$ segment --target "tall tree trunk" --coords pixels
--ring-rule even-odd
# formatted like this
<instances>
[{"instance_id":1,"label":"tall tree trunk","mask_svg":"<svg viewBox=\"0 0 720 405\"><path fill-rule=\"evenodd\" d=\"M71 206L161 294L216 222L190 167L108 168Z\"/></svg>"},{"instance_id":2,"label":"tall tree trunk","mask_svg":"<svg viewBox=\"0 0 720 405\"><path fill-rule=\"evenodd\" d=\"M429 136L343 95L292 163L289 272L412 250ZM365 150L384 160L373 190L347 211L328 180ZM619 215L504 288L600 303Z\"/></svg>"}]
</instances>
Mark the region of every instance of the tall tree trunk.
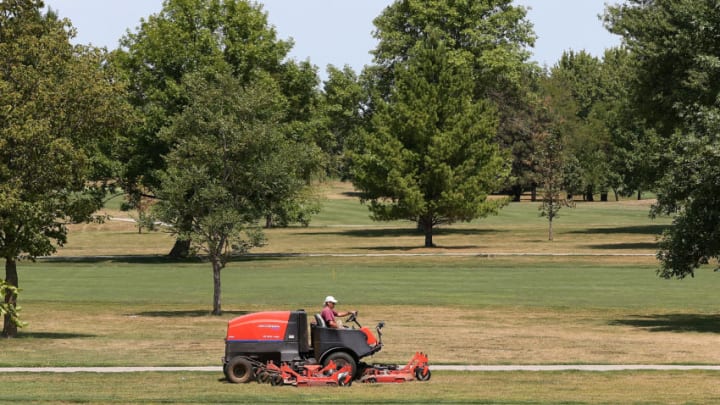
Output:
<instances>
[{"instance_id":1,"label":"tall tree trunk","mask_svg":"<svg viewBox=\"0 0 720 405\"><path fill-rule=\"evenodd\" d=\"M553 241L554 240L553 227L553 222L551 217L548 222L549 223L548 234L548 239L549 241Z\"/></svg>"},{"instance_id":2,"label":"tall tree trunk","mask_svg":"<svg viewBox=\"0 0 720 405\"><path fill-rule=\"evenodd\" d=\"M218 259L214 258L212 259L213 275L213 308L212 315L222 315L221 302L221 274L222 266Z\"/></svg>"},{"instance_id":3,"label":"tall tree trunk","mask_svg":"<svg viewBox=\"0 0 720 405\"><path fill-rule=\"evenodd\" d=\"M432 228L429 228L431 229L425 231L425 247L428 248L434 247L433 240Z\"/></svg>"},{"instance_id":4,"label":"tall tree trunk","mask_svg":"<svg viewBox=\"0 0 720 405\"><path fill-rule=\"evenodd\" d=\"M189 240L183 240L177 239L173 247L168 255L170 258L177 259L187 258L189 256L191 241Z\"/></svg>"},{"instance_id":5,"label":"tall tree trunk","mask_svg":"<svg viewBox=\"0 0 720 405\"><path fill-rule=\"evenodd\" d=\"M533 182L531 186L531 200L532 202L536 202L537 200L537 183Z\"/></svg>"},{"instance_id":6,"label":"tall tree trunk","mask_svg":"<svg viewBox=\"0 0 720 405\"><path fill-rule=\"evenodd\" d=\"M642 191L640 190L639 189L637 195L637 199L638 201L642 200Z\"/></svg>"},{"instance_id":7,"label":"tall tree trunk","mask_svg":"<svg viewBox=\"0 0 720 405\"><path fill-rule=\"evenodd\" d=\"M608 200L608 193L607 191L605 192L601 192L600 199L601 197L601 202L607 202Z\"/></svg>"},{"instance_id":8,"label":"tall tree trunk","mask_svg":"<svg viewBox=\"0 0 720 405\"><path fill-rule=\"evenodd\" d=\"M425 237L425 246L426 248L435 247L434 243L433 242L433 225L432 220L423 219L423 229Z\"/></svg>"},{"instance_id":9,"label":"tall tree trunk","mask_svg":"<svg viewBox=\"0 0 720 405\"><path fill-rule=\"evenodd\" d=\"M589 202L593 202L594 200L594 191L592 186L588 186L587 189L585 199Z\"/></svg>"},{"instance_id":10,"label":"tall tree trunk","mask_svg":"<svg viewBox=\"0 0 720 405\"><path fill-rule=\"evenodd\" d=\"M512 186L511 195L512 193L512 201L515 202L519 202L521 201L522 193L522 186L518 184L516 184Z\"/></svg>"},{"instance_id":11,"label":"tall tree trunk","mask_svg":"<svg viewBox=\"0 0 720 405\"><path fill-rule=\"evenodd\" d=\"M176 240L174 245L168 255L170 258L177 259L181 259L188 258L190 254L191 240ZM188 215L184 217L179 226L184 230L188 230L192 229L193 219L192 215Z\"/></svg>"},{"instance_id":12,"label":"tall tree trunk","mask_svg":"<svg viewBox=\"0 0 720 405\"><path fill-rule=\"evenodd\" d=\"M16 262L14 258L6 258L5 269L5 281L9 284L15 287L18 287L18 279ZM12 338L17 337L17 326L11 320L9 315L5 315L4 320L2 335L4 337ZM17 298L16 294L8 294L5 298L5 303L15 307L17 304Z\"/></svg>"}]
</instances>

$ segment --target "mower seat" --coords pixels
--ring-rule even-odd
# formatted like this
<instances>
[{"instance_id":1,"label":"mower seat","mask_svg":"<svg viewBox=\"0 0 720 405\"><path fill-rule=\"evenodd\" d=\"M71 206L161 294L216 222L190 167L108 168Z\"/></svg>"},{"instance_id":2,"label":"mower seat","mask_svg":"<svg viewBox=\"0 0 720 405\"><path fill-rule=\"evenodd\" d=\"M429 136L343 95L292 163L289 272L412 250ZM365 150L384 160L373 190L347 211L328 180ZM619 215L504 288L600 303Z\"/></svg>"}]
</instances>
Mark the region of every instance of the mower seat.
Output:
<instances>
[{"instance_id":1,"label":"mower seat","mask_svg":"<svg viewBox=\"0 0 720 405\"><path fill-rule=\"evenodd\" d=\"M324 320L320 314L314 314L316 325L318 327L326 327L325 321Z\"/></svg>"}]
</instances>

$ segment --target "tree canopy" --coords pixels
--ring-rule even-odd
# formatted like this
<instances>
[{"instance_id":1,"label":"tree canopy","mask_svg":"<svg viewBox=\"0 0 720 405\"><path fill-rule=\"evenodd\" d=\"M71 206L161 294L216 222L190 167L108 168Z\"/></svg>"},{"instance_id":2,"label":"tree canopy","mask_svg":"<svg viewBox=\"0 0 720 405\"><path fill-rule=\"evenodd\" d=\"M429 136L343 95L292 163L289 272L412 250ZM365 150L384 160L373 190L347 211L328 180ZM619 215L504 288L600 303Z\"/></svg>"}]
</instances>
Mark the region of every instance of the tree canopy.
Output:
<instances>
[{"instance_id":1,"label":"tree canopy","mask_svg":"<svg viewBox=\"0 0 720 405\"><path fill-rule=\"evenodd\" d=\"M406 62L395 69L394 85L387 101L378 101L372 120L373 132L364 134L360 151L352 155L354 184L361 190L363 199L370 202L370 209L377 220L406 219L414 221L421 226L425 234L425 247L432 246L433 227L439 224L471 220L495 212L501 203L487 200L488 194L498 188L508 171L507 160L493 140L498 124L496 110L490 102L474 100L473 95L475 84L472 80L471 65L462 53L448 48L440 31L431 31L427 39L416 43L408 53Z\"/></svg>"},{"instance_id":2,"label":"tree canopy","mask_svg":"<svg viewBox=\"0 0 720 405\"><path fill-rule=\"evenodd\" d=\"M200 71L219 72L230 72L244 82L249 82L257 70L278 73L292 43L278 39L275 30L268 25L266 15L260 6L241 0L169 0L164 2L161 11L141 21L139 28L136 32L129 32L121 41L121 48L115 52L113 62L124 70L131 84L131 101L141 113L143 121L131 134L126 145L125 153L127 162L124 178L126 188L130 191L141 185L153 189L160 185L157 176L163 168L164 162L161 156L168 152L174 140L159 139L158 133L187 103L188 95L183 92L182 79L186 74Z\"/></svg>"},{"instance_id":3,"label":"tree canopy","mask_svg":"<svg viewBox=\"0 0 720 405\"><path fill-rule=\"evenodd\" d=\"M610 189L618 190L620 186L611 165L613 150L612 140L606 124L607 119L605 109L610 108L612 99L604 73L604 61L583 51L578 52L568 51L563 53L557 64L551 68L542 86L544 94L555 107L555 131L559 131L568 159L573 163L566 166L567 180L563 185L569 193L582 195L584 199L592 201L596 192L600 191L605 200Z\"/></svg>"},{"instance_id":4,"label":"tree canopy","mask_svg":"<svg viewBox=\"0 0 720 405\"><path fill-rule=\"evenodd\" d=\"M144 120L129 134L124 151L126 163L122 183L131 196L146 194L155 198L161 185L160 178L166 167L163 156L169 152L178 140L167 136L158 136L161 130L168 125L176 114L180 114L191 98L182 82L186 75L198 73L209 74L230 74L243 84L248 84L262 76L275 80L286 101L277 107L283 109L283 130L286 137L314 144L327 144L327 131L318 117L320 98L316 68L308 63L285 60L293 42L278 39L275 29L267 22L267 15L259 4L245 0L169 0L164 2L162 11L142 21L138 30L127 34L121 41L122 48L114 54L114 63L125 71L131 84L131 100ZM317 210L302 187L283 194L283 204L268 205L265 215L268 224L294 222L307 222L309 215ZM313 165L320 166L324 163L322 153L312 160ZM303 173L305 182L315 170L309 170ZM182 256L185 245L181 244L175 252Z\"/></svg>"},{"instance_id":5,"label":"tree canopy","mask_svg":"<svg viewBox=\"0 0 720 405\"><path fill-rule=\"evenodd\" d=\"M494 137L502 148L510 153L512 158L511 173L502 189L512 189L518 200L522 189L533 187L531 157L533 152L532 131L533 85L540 73L536 65L527 62L530 56L528 48L534 44L535 38L531 24L526 18L526 8L516 5L510 0L477 1L467 0L399 0L391 4L374 22L376 29L374 34L379 42L373 53L375 65L367 73L374 75L374 91L382 95L388 95L394 79L393 71L407 60L409 50L433 29L443 33L446 46L450 49L463 51L462 57L468 59L474 83L473 99L493 101L499 116L499 125Z\"/></svg>"},{"instance_id":6,"label":"tree canopy","mask_svg":"<svg viewBox=\"0 0 720 405\"><path fill-rule=\"evenodd\" d=\"M657 0L652 1L630 0L626 4L610 7L605 17L608 27L613 32L622 35L626 46L635 61L629 97L633 115L640 121L641 139L652 167L652 178L657 181L658 201L653 213L675 215L674 226L664 235L658 256L662 264L659 274L667 278L681 278L694 274L695 269L713 259L720 258L720 205L718 199L720 192L717 169L720 155L720 105L717 97L720 92L720 43L716 29L720 24L720 9L714 0L689 0L685 1Z\"/></svg>"},{"instance_id":7,"label":"tree canopy","mask_svg":"<svg viewBox=\"0 0 720 405\"><path fill-rule=\"evenodd\" d=\"M286 199L287 190L294 190L305 185L301 172L319 151L305 143L291 140L283 135L282 116L284 98L271 78L261 78L249 84L242 84L240 80L228 74L204 75L187 75L184 83L190 96L189 104L161 133L161 137L177 139L176 144L166 158L167 170L163 172L157 208L161 219L169 223L181 239L192 241L194 246L207 256L212 263L214 279L213 314L221 314L221 295L220 272L233 254L243 253L262 242L262 235L257 226L258 219L265 215L268 205ZM190 216L189 226L184 225Z\"/></svg>"},{"instance_id":8,"label":"tree canopy","mask_svg":"<svg viewBox=\"0 0 720 405\"><path fill-rule=\"evenodd\" d=\"M356 73L348 65L341 69L330 65L327 69L328 77L323 86L323 106L329 132L334 143L326 150L330 156L330 173L346 180L349 176L349 172L344 161L346 148L352 143L352 139L364 124L364 116L362 112L362 106L366 99L366 93Z\"/></svg>"},{"instance_id":9,"label":"tree canopy","mask_svg":"<svg viewBox=\"0 0 720 405\"><path fill-rule=\"evenodd\" d=\"M17 262L22 257L32 258L51 254L67 241L67 223L87 220L102 204L102 181L110 178L113 170L112 157L107 154L119 131L131 115L126 103L123 85L106 66L104 52L88 47L70 45L74 31L68 20L62 20L52 11L43 14L43 2L35 0L20 0L0 3L0 127L0 256L5 259L5 281L12 286L18 287ZM13 336L17 333L16 325L6 316L2 335ZM16 294L10 293L5 296L5 302L13 307L16 303Z\"/></svg>"},{"instance_id":10,"label":"tree canopy","mask_svg":"<svg viewBox=\"0 0 720 405\"><path fill-rule=\"evenodd\" d=\"M373 21L376 27L375 36L379 41L374 54L376 64L385 70L384 76L391 81L393 69L403 65L415 44L424 40L430 30L442 32L446 48L464 51L462 57L467 58L475 81L474 98L488 97L493 91L506 92L520 87L526 67L524 63L530 55L526 48L534 43L533 27L526 19L526 9L513 5L511 0L474 1L470 0L397 0Z\"/></svg>"}]
</instances>

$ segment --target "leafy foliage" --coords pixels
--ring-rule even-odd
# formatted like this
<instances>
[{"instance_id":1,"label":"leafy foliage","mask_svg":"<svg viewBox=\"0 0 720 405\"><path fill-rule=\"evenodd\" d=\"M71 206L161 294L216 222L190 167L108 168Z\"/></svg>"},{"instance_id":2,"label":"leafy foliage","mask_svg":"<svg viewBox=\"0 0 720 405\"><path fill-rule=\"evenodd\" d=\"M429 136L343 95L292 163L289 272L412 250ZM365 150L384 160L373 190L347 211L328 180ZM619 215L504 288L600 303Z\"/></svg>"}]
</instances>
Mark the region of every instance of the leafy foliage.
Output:
<instances>
[{"instance_id":1,"label":"leafy foliage","mask_svg":"<svg viewBox=\"0 0 720 405\"><path fill-rule=\"evenodd\" d=\"M330 172L344 179L349 178L349 172L343 160L345 159L344 153L351 140L363 125L363 114L361 108L366 97L366 93L355 72L348 65L341 69L330 65L327 69L328 78L324 83L323 99L324 113L328 122L327 126L334 142L329 149L326 149L330 155Z\"/></svg>"},{"instance_id":2,"label":"leafy foliage","mask_svg":"<svg viewBox=\"0 0 720 405\"><path fill-rule=\"evenodd\" d=\"M185 79L186 91L191 97L187 108L173 119L172 124L162 131L161 137L177 139L177 144L166 157L167 167L161 178L160 201L157 205L158 217L173 226L172 230L183 240L191 240L195 248L207 255L212 263L216 282L212 313L221 314L219 273L232 255L244 253L264 240L256 221L267 213L267 205L286 200L286 193L302 185L302 177L298 174L318 151L304 143L288 140L282 132L281 116L283 99L274 81L268 78L246 85L227 73L213 76L189 75Z\"/></svg>"},{"instance_id":3,"label":"leafy foliage","mask_svg":"<svg viewBox=\"0 0 720 405\"><path fill-rule=\"evenodd\" d=\"M424 40L433 29L442 32L446 48L462 52L455 55L467 59L474 82L473 99L491 101L497 110L499 126L494 135L497 143L512 156L511 174L502 188L515 188L517 199L523 188L532 187L532 153L533 87L540 73L536 65L527 62L530 55L527 48L533 45L535 40L531 24L526 18L526 9L515 5L509 0L474 1L468 0L453 1L443 0L401 0L393 2L374 22L377 28L374 35L380 41L374 53L376 66L366 70L365 74L373 77L370 81L373 88L370 93L376 92L382 97L387 97L394 83L394 71L408 60L408 54L417 42Z\"/></svg>"},{"instance_id":4,"label":"leafy foliage","mask_svg":"<svg viewBox=\"0 0 720 405\"><path fill-rule=\"evenodd\" d=\"M616 189L620 186L610 164L613 153L613 145L607 125L606 109L612 105L608 85L603 74L603 62L584 51L578 52L569 51L564 53L556 65L550 70L550 74L544 84L544 91L556 111L556 130L561 132L565 150L574 164L566 166L567 178L573 180L565 183L567 190L573 194L582 194L584 199L593 200L594 191L601 191L605 196L610 188Z\"/></svg>"},{"instance_id":5,"label":"leafy foliage","mask_svg":"<svg viewBox=\"0 0 720 405\"><path fill-rule=\"evenodd\" d=\"M473 100L474 81L469 80L471 67L461 51L455 51L448 48L439 32L433 31L426 41L418 42L409 52L407 62L395 70L395 84L387 102L379 102L372 122L375 132L365 134L362 150L352 156L354 184L362 191L363 199L370 202L370 210L376 220L407 219L417 222L425 232L425 247L432 246L432 230L435 225L475 219L496 211L502 202L487 200L488 193L498 188L508 171L507 160L493 140L497 125L496 110L487 102Z\"/></svg>"},{"instance_id":6,"label":"leafy foliage","mask_svg":"<svg viewBox=\"0 0 720 405\"><path fill-rule=\"evenodd\" d=\"M17 298L18 294L18 288L8 283L4 280L0 279L0 317L7 317L8 321L17 327L22 327L26 325L26 323L21 321L19 314L22 308L13 303L9 303L5 300L11 297Z\"/></svg>"},{"instance_id":7,"label":"leafy foliage","mask_svg":"<svg viewBox=\"0 0 720 405\"><path fill-rule=\"evenodd\" d=\"M717 135L720 128L717 118L720 109L707 118L713 121L710 128L694 128L693 132L678 140L670 154L673 158L672 167L658 183L659 187L658 203L653 210L653 215L662 214L675 215L672 227L664 233L657 257L663 263L659 273L663 278L683 278L694 273L697 268L713 259L717 261L720 257L720 189L720 169L720 140Z\"/></svg>"},{"instance_id":8,"label":"leafy foliage","mask_svg":"<svg viewBox=\"0 0 720 405\"><path fill-rule=\"evenodd\" d=\"M658 257L662 263L659 275L666 278L683 278L694 273L696 268L720 256L720 208L717 197L720 193L717 171L720 127L718 117L720 113L720 42L717 37L720 24L720 8L715 0L692 0L679 1L662 0L649 1L632 0L625 4L609 8L605 18L610 31L623 35L626 46L635 60L633 82L629 96L633 109L644 129L642 143L651 164L649 176L658 182L658 203L652 213L676 215L673 228L664 234Z\"/></svg>"},{"instance_id":9,"label":"leafy foliage","mask_svg":"<svg viewBox=\"0 0 720 405\"><path fill-rule=\"evenodd\" d=\"M404 63L415 44L423 40L431 30L437 30L443 33L443 37L449 49L466 51L463 57L468 58L475 82L475 98L488 95L494 90L500 90L504 88L518 88L525 72L523 62L530 56L524 47L534 43L531 24L525 20L526 12L524 8L514 6L510 0L473 1L469 0L452 1L442 0L399 0L390 5L374 22L377 28L375 35L379 42L374 54L376 63L385 69L384 76L391 82L393 78L392 71Z\"/></svg>"},{"instance_id":10,"label":"leafy foliage","mask_svg":"<svg viewBox=\"0 0 720 405\"><path fill-rule=\"evenodd\" d=\"M288 102L283 108L293 107L293 117L286 115L287 119L304 119L308 112L302 110L312 107L311 98L315 97L314 88L317 83L317 74L309 64L282 63L292 45L290 41L278 40L275 30L267 23L267 16L260 5L243 0L167 0L160 12L142 21L138 30L125 36L121 42L122 48L115 53L113 62L124 70L131 83L131 100L143 117L143 123L136 127L126 144L125 154L128 160L123 177L127 191L153 193L160 185L159 179L165 163L162 157L174 146L176 139L158 136L159 131L169 124L175 114L181 113L192 96L185 93L183 82L185 75L194 73L231 74L242 83L249 83L257 78L258 74L269 74L280 82L283 89L288 91ZM293 136L300 136L294 130Z\"/></svg>"},{"instance_id":11,"label":"leafy foliage","mask_svg":"<svg viewBox=\"0 0 720 405\"><path fill-rule=\"evenodd\" d=\"M6 282L17 287L16 260L26 257L33 258L54 253L57 246L62 246L67 240L67 223L89 220L92 214L102 203L102 182L110 177L114 169L109 152L117 133L131 117L124 101L125 94L123 85L105 65L105 55L101 50L69 44L74 32L68 20L61 20L52 12L42 15L43 2L33 0L21 0L0 3L0 99L0 256L6 260ZM14 335L8 329L7 317L5 334ZM6 296L6 302L15 302Z\"/></svg>"},{"instance_id":12,"label":"leafy foliage","mask_svg":"<svg viewBox=\"0 0 720 405\"><path fill-rule=\"evenodd\" d=\"M563 140L557 131L551 130L537 133L535 141L537 145L535 158L537 163L538 179L543 191L542 198L542 205L539 207L540 215L548 219L548 238L551 242L554 238L553 227L553 220L558 217L559 211L564 207L574 207L573 203L560 195L565 183L564 175L565 165L565 157Z\"/></svg>"}]
</instances>

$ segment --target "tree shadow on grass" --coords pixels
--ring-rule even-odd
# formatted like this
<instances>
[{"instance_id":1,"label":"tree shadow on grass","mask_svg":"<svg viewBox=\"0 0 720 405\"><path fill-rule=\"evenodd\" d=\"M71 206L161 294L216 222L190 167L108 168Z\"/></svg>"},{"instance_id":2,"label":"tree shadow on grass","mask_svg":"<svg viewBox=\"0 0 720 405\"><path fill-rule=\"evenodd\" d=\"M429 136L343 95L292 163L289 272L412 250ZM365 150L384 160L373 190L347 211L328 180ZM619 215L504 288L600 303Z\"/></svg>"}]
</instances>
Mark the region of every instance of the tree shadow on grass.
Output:
<instances>
[{"instance_id":1,"label":"tree shadow on grass","mask_svg":"<svg viewBox=\"0 0 720 405\"><path fill-rule=\"evenodd\" d=\"M359 237L375 238L384 237L417 237L421 238L424 237L423 232L413 228L388 228L370 229L364 228L362 229L341 230L335 231L311 232L300 233L303 235L327 235ZM457 235L474 236L481 235L494 234L508 231L492 229L456 229L440 228L433 231L433 236Z\"/></svg>"},{"instance_id":2,"label":"tree shadow on grass","mask_svg":"<svg viewBox=\"0 0 720 405\"><path fill-rule=\"evenodd\" d=\"M148 311L137 313L132 315L143 317L182 318L204 317L211 316L211 310L179 310L177 311ZM239 316L249 314L251 311L223 311L222 316Z\"/></svg>"},{"instance_id":3,"label":"tree shadow on grass","mask_svg":"<svg viewBox=\"0 0 720 405\"><path fill-rule=\"evenodd\" d=\"M191 264L203 262L203 258L193 257L178 259L171 258L165 255L99 255L95 256L79 256L65 257L59 256L45 257L38 260L61 263L89 263L91 264L107 262L114 263L137 264L167 264L171 263L184 264Z\"/></svg>"},{"instance_id":4,"label":"tree shadow on grass","mask_svg":"<svg viewBox=\"0 0 720 405\"><path fill-rule=\"evenodd\" d=\"M97 335L88 334L72 333L48 332L24 332L20 331L18 334L17 339L51 339L55 340L64 339L69 339L92 338L97 337Z\"/></svg>"},{"instance_id":5,"label":"tree shadow on grass","mask_svg":"<svg viewBox=\"0 0 720 405\"><path fill-rule=\"evenodd\" d=\"M650 242L646 243L641 242L639 243L626 243L608 244L588 245L588 247L592 249L605 250L657 250L659 246L655 243Z\"/></svg>"},{"instance_id":6,"label":"tree shadow on grass","mask_svg":"<svg viewBox=\"0 0 720 405\"><path fill-rule=\"evenodd\" d=\"M663 314L661 315L633 315L623 319L611 321L609 325L616 325L629 326L654 332L676 332L680 333L685 332L713 333L720 334L720 315L688 314Z\"/></svg>"},{"instance_id":7,"label":"tree shadow on grass","mask_svg":"<svg viewBox=\"0 0 720 405\"><path fill-rule=\"evenodd\" d=\"M568 233L575 234L635 234L658 235L662 234L666 230L671 228L671 225L642 225L640 226L633 226L602 228L592 228L573 231Z\"/></svg>"},{"instance_id":8,"label":"tree shadow on grass","mask_svg":"<svg viewBox=\"0 0 720 405\"><path fill-rule=\"evenodd\" d=\"M362 193L360 192L354 192L345 191L340 194L347 197L357 198L359 199L362 197Z\"/></svg>"},{"instance_id":9,"label":"tree shadow on grass","mask_svg":"<svg viewBox=\"0 0 720 405\"><path fill-rule=\"evenodd\" d=\"M253 253L251 252L244 255L239 255L228 258L228 263L256 262L266 261L270 262L286 260L293 258L300 257L304 257L304 254L300 253ZM203 260L202 263L210 263L206 260Z\"/></svg>"},{"instance_id":10,"label":"tree shadow on grass","mask_svg":"<svg viewBox=\"0 0 720 405\"><path fill-rule=\"evenodd\" d=\"M434 235L441 235L439 236L448 235L462 235L473 236L493 234L504 233L510 232L508 230L490 229L483 229L461 228L440 228L433 231Z\"/></svg>"},{"instance_id":11,"label":"tree shadow on grass","mask_svg":"<svg viewBox=\"0 0 720 405\"><path fill-rule=\"evenodd\" d=\"M397 237L414 236L423 235L417 229L407 228L385 228L375 229L361 228L363 229L342 230L332 231L332 230L316 232L311 231L300 233L300 235L316 236L320 235L339 236L366 237L370 238L383 237Z\"/></svg>"},{"instance_id":12,"label":"tree shadow on grass","mask_svg":"<svg viewBox=\"0 0 720 405\"><path fill-rule=\"evenodd\" d=\"M426 249L422 244L415 246L386 246L364 247L357 247L353 248L354 250L373 251L399 251L403 252L414 251L413 253L422 254L437 254L448 253L446 252L431 251L417 250L420 249ZM449 246L441 245L435 245L432 249L458 250L477 249L481 247L478 245Z\"/></svg>"},{"instance_id":13,"label":"tree shadow on grass","mask_svg":"<svg viewBox=\"0 0 720 405\"><path fill-rule=\"evenodd\" d=\"M204 264L208 263L207 258L198 256L182 259L171 258L164 255L149 255L145 256L139 255L116 255L114 256L90 256L84 257L80 256L70 257L55 257L43 258L39 260L57 263L79 264L83 263L88 264L111 263L149 265L186 264ZM288 257L301 256L298 254L275 254L249 253L248 254L234 256L229 258L229 262L258 261L268 260L269 261L281 259Z\"/></svg>"}]
</instances>

